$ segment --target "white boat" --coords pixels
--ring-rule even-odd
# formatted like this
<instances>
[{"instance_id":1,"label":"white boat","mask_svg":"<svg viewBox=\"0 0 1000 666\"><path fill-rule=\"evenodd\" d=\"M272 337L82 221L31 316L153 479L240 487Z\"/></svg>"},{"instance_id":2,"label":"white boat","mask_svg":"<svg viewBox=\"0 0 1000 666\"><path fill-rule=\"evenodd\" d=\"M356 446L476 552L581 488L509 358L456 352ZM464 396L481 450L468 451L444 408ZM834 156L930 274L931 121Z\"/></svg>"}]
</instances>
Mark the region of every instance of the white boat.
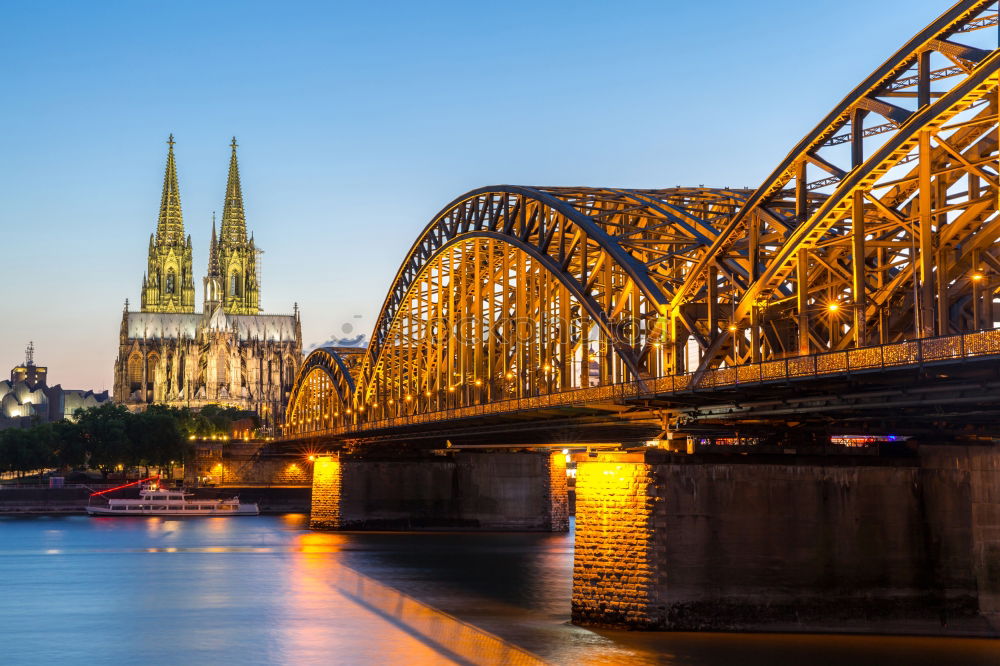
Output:
<instances>
[{"instance_id":1,"label":"white boat","mask_svg":"<svg viewBox=\"0 0 1000 666\"><path fill-rule=\"evenodd\" d=\"M238 497L227 499L194 499L193 494L180 489L161 488L157 482L145 482L140 485L140 499L108 499L108 503L96 505L92 503L95 497L104 493L96 493L91 496L91 503L86 508L88 514L103 516L223 516L260 515L257 503L240 503Z\"/></svg>"}]
</instances>

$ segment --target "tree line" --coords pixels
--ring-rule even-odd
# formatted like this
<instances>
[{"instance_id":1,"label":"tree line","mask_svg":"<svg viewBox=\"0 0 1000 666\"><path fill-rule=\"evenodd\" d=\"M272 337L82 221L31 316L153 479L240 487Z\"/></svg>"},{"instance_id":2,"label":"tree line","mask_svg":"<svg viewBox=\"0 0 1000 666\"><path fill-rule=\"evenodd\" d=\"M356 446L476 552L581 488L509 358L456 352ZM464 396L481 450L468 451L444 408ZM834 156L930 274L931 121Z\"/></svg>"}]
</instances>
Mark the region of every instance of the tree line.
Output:
<instances>
[{"instance_id":1,"label":"tree line","mask_svg":"<svg viewBox=\"0 0 1000 666\"><path fill-rule=\"evenodd\" d=\"M161 468L181 464L190 459L192 448L190 438L228 435L234 422L251 419L255 428L260 426L256 414L229 407L210 405L199 410L153 405L141 412L131 412L123 406L106 403L97 407L76 410L73 420L37 424L31 427L0 430L0 473L23 474L53 468L64 470L81 469L99 470L104 477L120 465L129 468Z\"/></svg>"}]
</instances>

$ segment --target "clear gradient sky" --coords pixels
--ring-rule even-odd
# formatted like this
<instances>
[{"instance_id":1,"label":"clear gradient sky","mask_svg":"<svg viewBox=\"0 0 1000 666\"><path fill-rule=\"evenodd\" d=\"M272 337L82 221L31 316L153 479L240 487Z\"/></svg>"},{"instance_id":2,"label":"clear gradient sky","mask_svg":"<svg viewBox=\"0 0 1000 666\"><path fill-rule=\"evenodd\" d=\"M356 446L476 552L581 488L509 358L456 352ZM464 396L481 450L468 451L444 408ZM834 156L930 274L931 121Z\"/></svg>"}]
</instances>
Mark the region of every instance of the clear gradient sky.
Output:
<instances>
[{"instance_id":1,"label":"clear gradient sky","mask_svg":"<svg viewBox=\"0 0 1000 666\"><path fill-rule=\"evenodd\" d=\"M677 185L755 186L808 130L859 81L951 3L928 0L791 0L496 2L43 2L1 0L4 30L0 51L4 69L0 127L0 237L4 275L0 295L0 376L21 360L27 342L36 341L36 363L49 365L50 382L69 388L110 389L123 301L137 304L150 234L156 224L168 133L174 132L185 226L192 236L199 308L213 209L221 212L231 136L237 135L248 224L262 249L262 304L266 312L287 313L300 303L306 347L340 335L345 322L368 334L396 269L419 231L449 200L477 186L501 184L661 187Z\"/></svg>"}]
</instances>

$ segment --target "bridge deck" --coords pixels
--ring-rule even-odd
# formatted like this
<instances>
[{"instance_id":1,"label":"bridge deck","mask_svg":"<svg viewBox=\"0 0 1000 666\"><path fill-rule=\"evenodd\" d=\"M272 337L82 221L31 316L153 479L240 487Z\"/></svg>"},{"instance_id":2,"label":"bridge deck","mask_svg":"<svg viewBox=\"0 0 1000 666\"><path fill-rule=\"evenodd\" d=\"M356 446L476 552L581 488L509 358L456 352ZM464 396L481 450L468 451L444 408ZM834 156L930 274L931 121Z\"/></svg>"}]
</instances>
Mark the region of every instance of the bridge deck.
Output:
<instances>
[{"instance_id":1,"label":"bridge deck","mask_svg":"<svg viewBox=\"0 0 1000 666\"><path fill-rule=\"evenodd\" d=\"M909 396L905 406L990 401L989 385L982 383L995 373L991 361L1000 360L1000 329L775 360L707 371L697 381L693 373L555 393L327 428L283 437L286 442L306 440L427 439L469 434L505 436L510 441L543 436L565 437L572 431L575 441L606 441L609 436L619 439L651 438L664 429L665 416L687 416L687 420L716 424L749 418L833 411L832 400L846 409L868 403L886 409L894 408L893 397L905 391ZM845 395L846 386L869 385L868 393ZM955 373L954 366L964 367L967 371ZM914 372L924 372L919 381ZM972 379L968 371L979 374Z\"/></svg>"}]
</instances>

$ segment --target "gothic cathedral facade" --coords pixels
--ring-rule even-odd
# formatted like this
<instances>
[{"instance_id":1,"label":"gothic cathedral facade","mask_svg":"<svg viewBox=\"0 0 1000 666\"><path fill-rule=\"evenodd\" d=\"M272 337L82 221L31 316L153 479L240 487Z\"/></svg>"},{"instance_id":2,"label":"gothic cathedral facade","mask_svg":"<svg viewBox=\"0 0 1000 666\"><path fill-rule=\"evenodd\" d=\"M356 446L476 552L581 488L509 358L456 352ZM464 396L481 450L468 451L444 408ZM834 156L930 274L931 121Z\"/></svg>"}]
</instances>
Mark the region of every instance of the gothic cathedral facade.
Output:
<instances>
[{"instance_id":1,"label":"gothic cathedral facade","mask_svg":"<svg viewBox=\"0 0 1000 666\"><path fill-rule=\"evenodd\" d=\"M218 234L214 216L202 311L196 313L191 236L185 236L172 136L170 137L158 224L150 238L147 271L143 277L139 311L130 311L127 300L121 323L119 352L115 363L114 400L134 410L154 403L195 408L214 403L256 411L266 425L275 425L282 416L302 359L301 325L297 305L291 315L261 314L257 248L252 233L248 237L234 137L221 225Z\"/></svg>"}]
</instances>

